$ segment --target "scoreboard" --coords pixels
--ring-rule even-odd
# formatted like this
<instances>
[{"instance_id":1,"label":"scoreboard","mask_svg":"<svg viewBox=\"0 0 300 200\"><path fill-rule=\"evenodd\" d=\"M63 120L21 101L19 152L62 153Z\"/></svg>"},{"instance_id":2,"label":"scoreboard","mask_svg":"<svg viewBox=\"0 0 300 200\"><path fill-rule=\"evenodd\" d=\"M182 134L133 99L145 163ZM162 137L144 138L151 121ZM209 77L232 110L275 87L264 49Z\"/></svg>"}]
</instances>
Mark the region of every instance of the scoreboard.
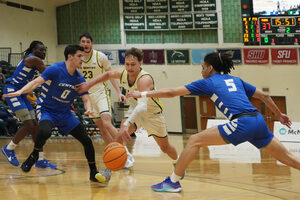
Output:
<instances>
[{"instance_id":1,"label":"scoreboard","mask_svg":"<svg viewBox=\"0 0 300 200\"><path fill-rule=\"evenodd\" d=\"M300 45L300 17L296 16L291 16L281 17L278 16L274 17L242 17L243 29L243 39L244 45Z\"/></svg>"}]
</instances>

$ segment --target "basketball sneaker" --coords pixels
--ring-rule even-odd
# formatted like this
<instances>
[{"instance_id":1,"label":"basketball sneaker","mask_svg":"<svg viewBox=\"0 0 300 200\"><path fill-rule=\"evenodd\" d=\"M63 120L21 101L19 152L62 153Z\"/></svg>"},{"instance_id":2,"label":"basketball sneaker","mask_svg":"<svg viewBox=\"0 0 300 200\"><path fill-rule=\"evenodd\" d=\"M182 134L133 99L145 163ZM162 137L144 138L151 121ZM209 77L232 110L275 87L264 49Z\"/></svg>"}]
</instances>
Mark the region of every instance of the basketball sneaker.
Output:
<instances>
[{"instance_id":1,"label":"basketball sneaker","mask_svg":"<svg viewBox=\"0 0 300 200\"><path fill-rule=\"evenodd\" d=\"M57 165L50 163L49 160L43 159L42 160L38 160L35 164L35 167L38 168L48 168L57 169Z\"/></svg>"},{"instance_id":2,"label":"basketball sneaker","mask_svg":"<svg viewBox=\"0 0 300 200\"><path fill-rule=\"evenodd\" d=\"M15 157L15 153L14 150L9 150L7 149L7 145L5 145L5 146L1 148L1 150L2 154L6 157L7 161L14 166L19 166L19 162L16 156Z\"/></svg>"},{"instance_id":3,"label":"basketball sneaker","mask_svg":"<svg viewBox=\"0 0 300 200\"><path fill-rule=\"evenodd\" d=\"M179 181L175 183L172 182L169 176L168 176L164 181L155 185L152 185L151 188L153 191L160 192L173 192L173 193L177 192L181 192L182 190L181 186L179 182Z\"/></svg>"},{"instance_id":4,"label":"basketball sneaker","mask_svg":"<svg viewBox=\"0 0 300 200\"><path fill-rule=\"evenodd\" d=\"M29 172L31 168L38 159L38 157L35 157L32 152L29 157L25 160L21 166L22 171L25 172Z\"/></svg>"},{"instance_id":5,"label":"basketball sneaker","mask_svg":"<svg viewBox=\"0 0 300 200\"><path fill-rule=\"evenodd\" d=\"M95 179L99 182L107 185L109 183L111 176L112 173L111 170L110 171L107 167L104 171L96 173L94 177L95 177Z\"/></svg>"},{"instance_id":6,"label":"basketball sneaker","mask_svg":"<svg viewBox=\"0 0 300 200\"><path fill-rule=\"evenodd\" d=\"M128 169L132 167L133 167L135 160L133 156L131 156L133 155L128 152L130 151L127 151L127 160L123 168Z\"/></svg>"}]
</instances>

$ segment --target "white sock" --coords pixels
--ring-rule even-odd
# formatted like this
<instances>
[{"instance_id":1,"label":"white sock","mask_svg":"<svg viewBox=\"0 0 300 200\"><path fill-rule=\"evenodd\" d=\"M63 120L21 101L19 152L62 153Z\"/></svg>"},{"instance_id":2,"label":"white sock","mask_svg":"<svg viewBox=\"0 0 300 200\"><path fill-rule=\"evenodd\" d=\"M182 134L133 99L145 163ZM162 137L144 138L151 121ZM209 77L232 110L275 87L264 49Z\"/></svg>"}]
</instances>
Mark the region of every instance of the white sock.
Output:
<instances>
[{"instance_id":1,"label":"white sock","mask_svg":"<svg viewBox=\"0 0 300 200\"><path fill-rule=\"evenodd\" d=\"M17 144L16 145L13 141L9 141L11 142L7 145L7 149L10 150L14 150L16 148Z\"/></svg>"},{"instance_id":2,"label":"white sock","mask_svg":"<svg viewBox=\"0 0 300 200\"><path fill-rule=\"evenodd\" d=\"M44 158L44 154L41 150L41 152L39 152L39 159L37 160L43 160Z\"/></svg>"},{"instance_id":3,"label":"white sock","mask_svg":"<svg viewBox=\"0 0 300 200\"><path fill-rule=\"evenodd\" d=\"M177 175L173 172L171 176L170 177L171 181L174 183L178 182L181 178L182 177Z\"/></svg>"}]
</instances>

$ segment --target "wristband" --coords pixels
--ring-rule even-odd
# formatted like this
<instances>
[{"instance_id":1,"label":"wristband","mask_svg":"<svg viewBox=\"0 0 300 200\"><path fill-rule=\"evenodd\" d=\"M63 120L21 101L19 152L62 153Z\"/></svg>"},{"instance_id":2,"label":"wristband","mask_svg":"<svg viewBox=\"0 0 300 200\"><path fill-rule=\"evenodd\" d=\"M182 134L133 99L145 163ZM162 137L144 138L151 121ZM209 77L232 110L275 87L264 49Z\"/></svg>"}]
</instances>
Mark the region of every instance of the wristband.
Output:
<instances>
[{"instance_id":1,"label":"wristband","mask_svg":"<svg viewBox=\"0 0 300 200\"><path fill-rule=\"evenodd\" d=\"M141 97L143 98L147 98L147 93L149 92L145 91L143 92L141 92Z\"/></svg>"},{"instance_id":2,"label":"wristband","mask_svg":"<svg viewBox=\"0 0 300 200\"><path fill-rule=\"evenodd\" d=\"M123 124L124 126L129 127L130 125L130 121L127 119Z\"/></svg>"}]
</instances>

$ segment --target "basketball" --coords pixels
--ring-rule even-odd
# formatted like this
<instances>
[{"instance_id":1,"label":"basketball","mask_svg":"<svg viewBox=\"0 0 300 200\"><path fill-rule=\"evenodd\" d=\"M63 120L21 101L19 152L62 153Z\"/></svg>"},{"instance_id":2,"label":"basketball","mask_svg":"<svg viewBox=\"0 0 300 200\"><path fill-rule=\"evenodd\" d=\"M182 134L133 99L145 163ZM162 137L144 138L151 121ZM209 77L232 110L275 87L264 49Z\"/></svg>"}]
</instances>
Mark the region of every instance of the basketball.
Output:
<instances>
[{"instance_id":1,"label":"basketball","mask_svg":"<svg viewBox=\"0 0 300 200\"><path fill-rule=\"evenodd\" d=\"M125 147L121 144L117 142L112 142L105 147L103 154L103 159L105 166L109 169L113 171L115 171L119 170L123 168L127 160L127 153Z\"/></svg>"}]
</instances>

